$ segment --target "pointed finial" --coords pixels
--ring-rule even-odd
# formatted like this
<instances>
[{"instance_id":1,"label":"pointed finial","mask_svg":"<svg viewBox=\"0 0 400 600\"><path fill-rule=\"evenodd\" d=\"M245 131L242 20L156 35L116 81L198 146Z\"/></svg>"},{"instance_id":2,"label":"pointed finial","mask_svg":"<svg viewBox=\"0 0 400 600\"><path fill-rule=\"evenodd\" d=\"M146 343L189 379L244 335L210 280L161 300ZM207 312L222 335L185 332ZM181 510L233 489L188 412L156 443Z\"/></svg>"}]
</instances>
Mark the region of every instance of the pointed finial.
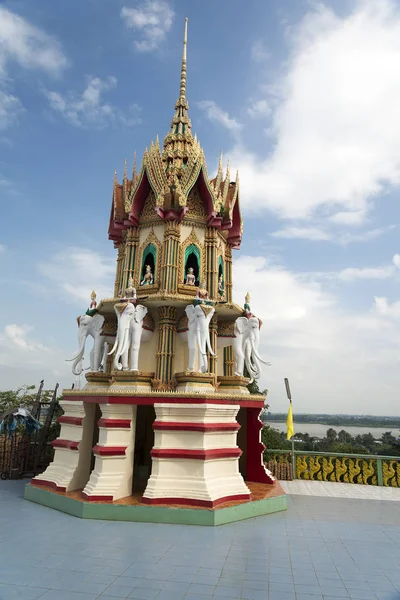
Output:
<instances>
[{"instance_id":1,"label":"pointed finial","mask_svg":"<svg viewBox=\"0 0 400 600\"><path fill-rule=\"evenodd\" d=\"M186 69L187 47L187 32L188 18L185 18L184 35L184 39L182 59L181 73L180 88L180 98L186 98Z\"/></svg>"},{"instance_id":2,"label":"pointed finial","mask_svg":"<svg viewBox=\"0 0 400 600\"><path fill-rule=\"evenodd\" d=\"M125 158L124 163L124 182L126 182L127 178L127 161Z\"/></svg>"},{"instance_id":3,"label":"pointed finial","mask_svg":"<svg viewBox=\"0 0 400 600\"><path fill-rule=\"evenodd\" d=\"M157 133L156 138L156 148L159 148L159 138Z\"/></svg>"},{"instance_id":4,"label":"pointed finial","mask_svg":"<svg viewBox=\"0 0 400 600\"><path fill-rule=\"evenodd\" d=\"M132 180L134 181L136 180L137 172L136 155L136 149L134 152L133 167Z\"/></svg>"},{"instance_id":5,"label":"pointed finial","mask_svg":"<svg viewBox=\"0 0 400 600\"><path fill-rule=\"evenodd\" d=\"M117 172L115 169L114 174L114 179L113 186L115 190L116 187L118 182L117 181Z\"/></svg>"}]
</instances>

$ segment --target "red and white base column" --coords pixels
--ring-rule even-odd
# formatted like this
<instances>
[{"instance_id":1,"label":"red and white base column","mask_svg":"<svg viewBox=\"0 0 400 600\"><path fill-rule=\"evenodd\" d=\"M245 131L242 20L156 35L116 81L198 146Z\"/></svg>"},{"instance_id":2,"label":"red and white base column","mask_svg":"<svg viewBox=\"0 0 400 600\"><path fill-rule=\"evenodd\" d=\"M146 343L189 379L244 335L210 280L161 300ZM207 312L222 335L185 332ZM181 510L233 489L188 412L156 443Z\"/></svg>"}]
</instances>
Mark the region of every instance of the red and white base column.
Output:
<instances>
[{"instance_id":1,"label":"red and white base column","mask_svg":"<svg viewBox=\"0 0 400 600\"><path fill-rule=\"evenodd\" d=\"M261 440L261 432L263 424L259 417L260 413L260 408L247 408L247 434L246 438L247 442L246 455L246 480L250 482L254 482L270 484L274 484L276 480L272 473L265 467L264 462L263 455L265 447Z\"/></svg>"},{"instance_id":2,"label":"red and white base column","mask_svg":"<svg viewBox=\"0 0 400 600\"><path fill-rule=\"evenodd\" d=\"M239 458L242 452L237 446L237 432L239 428L236 418L239 409L238 405L194 404L171 404L155 404L156 420L153 426L155 433L155 441L152 453L152 471L142 501L148 504L158 504L171 503L212 507L225 502L236 500L251 500L250 492L239 471Z\"/></svg>"},{"instance_id":3,"label":"red and white base column","mask_svg":"<svg viewBox=\"0 0 400 600\"><path fill-rule=\"evenodd\" d=\"M85 404L80 401L69 401L65 400L60 402L65 414L58 419L61 426L60 437L52 442L55 451L53 461L43 473L32 479L32 485L52 487L57 491L68 492L83 488L88 480L90 472L91 452L95 413L95 404Z\"/></svg>"},{"instance_id":4,"label":"red and white base column","mask_svg":"<svg viewBox=\"0 0 400 600\"><path fill-rule=\"evenodd\" d=\"M131 495L132 491L133 465L137 407L133 405L106 404L101 406L102 416L98 423L99 427L99 440L92 450L95 457L95 465L83 493L88 501L97 501L110 502Z\"/></svg>"}]
</instances>

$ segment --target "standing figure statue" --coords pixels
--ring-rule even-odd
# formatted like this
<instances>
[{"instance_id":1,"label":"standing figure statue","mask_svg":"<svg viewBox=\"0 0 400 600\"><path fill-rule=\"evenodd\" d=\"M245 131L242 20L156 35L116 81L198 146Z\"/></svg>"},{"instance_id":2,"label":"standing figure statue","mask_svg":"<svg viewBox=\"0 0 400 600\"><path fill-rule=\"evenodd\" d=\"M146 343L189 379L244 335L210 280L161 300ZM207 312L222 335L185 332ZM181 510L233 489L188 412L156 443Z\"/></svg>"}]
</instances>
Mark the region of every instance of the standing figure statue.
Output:
<instances>
[{"instance_id":1,"label":"standing figure statue","mask_svg":"<svg viewBox=\"0 0 400 600\"><path fill-rule=\"evenodd\" d=\"M196 279L194 273L194 269L191 267L189 267L187 272L185 284L188 285L194 286L195 285L195 281Z\"/></svg>"},{"instance_id":2,"label":"standing figure statue","mask_svg":"<svg viewBox=\"0 0 400 600\"><path fill-rule=\"evenodd\" d=\"M243 312L245 317L246 317L249 319L254 316L253 315L251 312L250 304L250 294L248 291L245 297L244 311Z\"/></svg>"},{"instance_id":3,"label":"standing figure statue","mask_svg":"<svg viewBox=\"0 0 400 600\"><path fill-rule=\"evenodd\" d=\"M146 265L146 272L143 279L140 284L141 286L146 285L150 285L154 283L152 271L150 265Z\"/></svg>"},{"instance_id":4,"label":"standing figure statue","mask_svg":"<svg viewBox=\"0 0 400 600\"><path fill-rule=\"evenodd\" d=\"M124 298L129 299L132 304L136 304L137 297L136 292L136 290L133 284L133 279L132 274L129 278L128 282L128 286L125 291Z\"/></svg>"},{"instance_id":5,"label":"standing figure statue","mask_svg":"<svg viewBox=\"0 0 400 600\"><path fill-rule=\"evenodd\" d=\"M225 299L225 291L223 275L221 274L219 278L218 285L218 292L220 301L226 300Z\"/></svg>"},{"instance_id":6,"label":"standing figure statue","mask_svg":"<svg viewBox=\"0 0 400 600\"><path fill-rule=\"evenodd\" d=\"M97 296L95 291L93 290L91 294L91 303L89 308L87 309L86 314L87 315L92 317L93 316L98 312L97 309L97 305L96 298Z\"/></svg>"}]
</instances>

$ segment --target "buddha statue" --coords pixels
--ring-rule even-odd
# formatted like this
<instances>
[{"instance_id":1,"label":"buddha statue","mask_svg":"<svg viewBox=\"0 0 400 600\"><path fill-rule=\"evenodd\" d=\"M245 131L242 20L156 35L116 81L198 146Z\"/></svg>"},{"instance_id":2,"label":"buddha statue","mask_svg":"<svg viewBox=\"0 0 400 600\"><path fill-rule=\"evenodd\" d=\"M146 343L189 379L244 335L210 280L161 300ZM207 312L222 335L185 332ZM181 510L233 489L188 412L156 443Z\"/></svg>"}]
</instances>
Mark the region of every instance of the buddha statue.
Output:
<instances>
[{"instance_id":1,"label":"buddha statue","mask_svg":"<svg viewBox=\"0 0 400 600\"><path fill-rule=\"evenodd\" d=\"M97 296L95 291L93 290L91 294L91 302L90 306L86 312L86 315L90 316L94 316L98 311L97 310L97 303L96 298Z\"/></svg>"},{"instance_id":2,"label":"buddha statue","mask_svg":"<svg viewBox=\"0 0 400 600\"><path fill-rule=\"evenodd\" d=\"M186 276L186 282L185 280L186 285L190 285L193 286L195 285L195 281L196 279L194 273L194 269L191 267L189 267Z\"/></svg>"},{"instance_id":3,"label":"buddha statue","mask_svg":"<svg viewBox=\"0 0 400 600\"><path fill-rule=\"evenodd\" d=\"M152 271L150 265L146 265L146 271L143 279L140 284L141 286L146 285L150 285L154 283Z\"/></svg>"},{"instance_id":4,"label":"buddha statue","mask_svg":"<svg viewBox=\"0 0 400 600\"><path fill-rule=\"evenodd\" d=\"M209 294L206 288L206 285L204 281L202 281L197 291L196 298L194 299L194 303L195 305L204 304L211 306L213 305L213 303L209 298Z\"/></svg>"}]
</instances>

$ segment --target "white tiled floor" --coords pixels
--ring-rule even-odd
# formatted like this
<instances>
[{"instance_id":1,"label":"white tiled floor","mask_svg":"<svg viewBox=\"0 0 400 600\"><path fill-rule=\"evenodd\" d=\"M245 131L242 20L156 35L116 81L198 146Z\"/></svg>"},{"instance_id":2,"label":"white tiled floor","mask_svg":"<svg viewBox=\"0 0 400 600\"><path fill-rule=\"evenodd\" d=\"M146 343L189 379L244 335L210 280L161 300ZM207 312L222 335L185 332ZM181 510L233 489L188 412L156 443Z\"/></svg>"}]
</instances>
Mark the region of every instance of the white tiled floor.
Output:
<instances>
[{"instance_id":1,"label":"white tiled floor","mask_svg":"<svg viewBox=\"0 0 400 600\"><path fill-rule=\"evenodd\" d=\"M287 494L331 497L342 498L371 499L377 500L400 501L400 488L344 483L297 480L293 481L279 481Z\"/></svg>"}]
</instances>

